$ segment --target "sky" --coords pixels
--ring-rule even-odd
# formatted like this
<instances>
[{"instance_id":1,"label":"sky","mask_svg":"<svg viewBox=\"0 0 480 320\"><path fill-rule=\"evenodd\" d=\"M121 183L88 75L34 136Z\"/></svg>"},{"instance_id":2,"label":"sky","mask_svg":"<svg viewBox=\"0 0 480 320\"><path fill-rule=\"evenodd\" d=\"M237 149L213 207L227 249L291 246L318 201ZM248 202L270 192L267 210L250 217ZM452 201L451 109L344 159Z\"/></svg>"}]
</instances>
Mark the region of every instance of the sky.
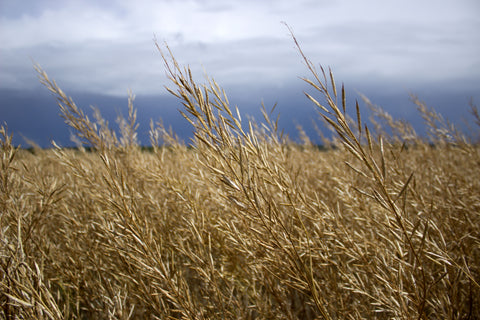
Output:
<instances>
[{"instance_id":1,"label":"sky","mask_svg":"<svg viewBox=\"0 0 480 320\"><path fill-rule=\"evenodd\" d=\"M301 124L309 134L314 133L311 121L318 117L315 109L302 93L309 89L299 78L309 74L283 21L291 27L304 52L312 62L331 68L338 83L344 82L352 108L361 93L393 114L420 126L415 107L409 100L409 94L416 94L427 103L462 125L462 118L468 118L468 104L471 98L478 104L480 96L480 3L476 0L362 0L296 0L250 0L141 0L133 1L111 0L57 0L0 0L0 123L6 122L16 142L25 146L25 137L47 147L52 139L63 145L69 145L71 131L60 117L55 100L39 82L33 66L37 62L88 114L90 104L99 107L106 117L114 118L120 112L125 113L129 89L135 94L139 117L141 142L147 144L148 120L161 118L186 140L191 132L178 114L179 102L168 95L164 86L170 86L154 39L162 46L167 43L180 63L190 66L196 79L203 80L207 74L224 87L233 105L237 104L242 112L257 117L262 100L269 107L278 102L282 127L295 137L295 124Z\"/></svg>"}]
</instances>

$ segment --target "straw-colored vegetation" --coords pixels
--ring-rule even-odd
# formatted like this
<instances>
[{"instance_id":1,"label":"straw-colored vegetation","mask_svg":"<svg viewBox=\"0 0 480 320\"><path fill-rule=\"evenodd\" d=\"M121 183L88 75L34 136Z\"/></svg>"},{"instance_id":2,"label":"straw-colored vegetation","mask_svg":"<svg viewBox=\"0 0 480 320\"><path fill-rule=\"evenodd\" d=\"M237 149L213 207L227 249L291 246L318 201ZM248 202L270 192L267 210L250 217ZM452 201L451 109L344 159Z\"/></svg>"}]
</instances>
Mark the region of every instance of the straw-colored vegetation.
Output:
<instances>
[{"instance_id":1,"label":"straw-colored vegetation","mask_svg":"<svg viewBox=\"0 0 480 320\"><path fill-rule=\"evenodd\" d=\"M311 75L308 96L337 135L325 143L327 151L321 151L303 134L303 144L294 144L282 135L266 110L263 123L245 122L213 79L202 85L195 83L189 69L179 66L170 52L162 55L172 83L169 91L184 103L183 115L193 126L196 134L189 148L157 122L151 125L152 152L143 151L136 143L136 114L131 97L128 118L120 118L117 134L97 112L92 120L39 68L41 82L55 95L66 123L76 130L78 139L92 148L23 151L13 147L6 125L1 127L0 212L0 317L6 319L454 319L480 319L480 149L418 99L414 99L429 131L429 137L418 136L408 123L398 121L371 104L373 125L367 128L356 105L347 107L344 88L337 88L331 72L316 68L299 50ZM476 107L472 104L474 119L480 124ZM353 109L357 116L350 120L346 112Z\"/></svg>"}]
</instances>

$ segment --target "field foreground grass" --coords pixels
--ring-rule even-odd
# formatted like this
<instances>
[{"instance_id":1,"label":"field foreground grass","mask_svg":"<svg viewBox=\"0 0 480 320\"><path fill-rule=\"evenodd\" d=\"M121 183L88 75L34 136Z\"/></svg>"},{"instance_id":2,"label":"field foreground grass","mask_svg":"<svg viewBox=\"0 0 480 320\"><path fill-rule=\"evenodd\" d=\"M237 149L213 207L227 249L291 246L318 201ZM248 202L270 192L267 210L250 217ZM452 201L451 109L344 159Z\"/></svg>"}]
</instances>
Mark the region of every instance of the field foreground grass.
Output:
<instances>
[{"instance_id":1,"label":"field foreground grass","mask_svg":"<svg viewBox=\"0 0 480 320\"><path fill-rule=\"evenodd\" d=\"M152 152L143 151L136 143L136 111L130 98L128 118L119 118L119 135L96 113L92 122L42 69L38 69L41 80L55 95L67 124L77 131L78 140L93 148L92 152L62 149L25 151L14 148L6 126L1 126L0 211L0 317L7 319L170 319L479 319L480 311L480 149L418 99L414 99L430 133L428 137L419 137L408 123L395 120L379 108L372 107L373 129L363 124L357 104L356 120L347 116L344 88L337 90L331 71L319 70L300 52L313 79L304 79L313 89L307 95L337 136L326 141L327 151L321 151L303 135L303 144L294 144L281 134L266 109L263 123L243 122L237 110L231 107L222 89L211 79L204 85L195 84L188 68L181 68L171 54L162 56L173 86L168 90L185 104L182 113L196 131L190 148L159 123L151 123ZM480 124L477 109L472 105L473 118Z\"/></svg>"}]
</instances>

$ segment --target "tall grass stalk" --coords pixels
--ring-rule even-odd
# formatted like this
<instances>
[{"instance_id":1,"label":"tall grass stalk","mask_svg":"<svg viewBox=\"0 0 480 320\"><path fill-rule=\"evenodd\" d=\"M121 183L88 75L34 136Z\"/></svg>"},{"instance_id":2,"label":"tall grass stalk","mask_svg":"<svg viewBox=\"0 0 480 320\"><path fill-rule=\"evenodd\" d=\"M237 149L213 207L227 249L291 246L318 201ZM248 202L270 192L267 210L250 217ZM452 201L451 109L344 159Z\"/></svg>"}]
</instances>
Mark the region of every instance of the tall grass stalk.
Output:
<instances>
[{"instance_id":1,"label":"tall grass stalk","mask_svg":"<svg viewBox=\"0 0 480 320\"><path fill-rule=\"evenodd\" d=\"M26 151L15 147L5 124L0 130L1 151L0 186L0 316L6 319L28 318L47 319L85 318L116 319L470 319L480 318L480 216L479 147L422 101L412 97L428 129L428 137L419 136L408 123L393 119L387 112L363 98L373 113L369 125L362 120L359 103L349 104L344 86L338 87L331 70L314 67L291 34L310 76L302 78L311 90L304 93L336 135L331 139L323 138L330 148L323 152L299 129L304 144L296 144L280 131L274 109L262 108L263 122L242 119L239 109L230 105L227 95L214 78L199 84L188 67L181 67L168 47L157 44L171 85L166 89L184 105L180 111L195 132L188 146L160 122L150 124L151 152L142 151L135 134L138 127L133 93L129 95L128 116L117 118L118 130L114 130L96 109L91 118L78 107L40 67L36 67L41 81L55 96L65 122L75 130L80 148ZM472 115L478 120L476 105L471 104Z\"/></svg>"}]
</instances>

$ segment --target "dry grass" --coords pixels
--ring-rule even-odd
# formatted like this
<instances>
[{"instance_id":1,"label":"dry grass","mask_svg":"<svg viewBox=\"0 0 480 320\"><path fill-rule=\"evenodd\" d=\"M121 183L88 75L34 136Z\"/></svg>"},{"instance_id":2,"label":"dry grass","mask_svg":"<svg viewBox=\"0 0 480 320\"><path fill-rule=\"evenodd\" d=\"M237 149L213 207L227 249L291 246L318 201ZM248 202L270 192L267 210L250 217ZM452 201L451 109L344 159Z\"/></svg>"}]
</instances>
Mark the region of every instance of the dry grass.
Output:
<instances>
[{"instance_id":1,"label":"dry grass","mask_svg":"<svg viewBox=\"0 0 480 320\"><path fill-rule=\"evenodd\" d=\"M231 108L223 91L212 79L202 86L194 82L189 69L180 67L171 53L162 55L173 86L168 90L184 103L183 114L196 130L191 149L186 147L160 124L151 124L152 152L143 152L136 142L136 113L131 96L128 119L121 119L118 136L97 112L92 121L38 68L40 79L58 100L65 121L77 131L79 140L93 147L94 151L64 149L25 151L14 148L5 125L1 129L0 208L0 316L6 319L132 319L136 318L239 319L474 319L480 318L480 150L422 102L414 99L429 129L429 138L422 138L406 123L392 119L387 113L373 105L374 130L364 125L357 107L357 119L348 119L344 88L336 88L332 72L316 68L299 50L312 77L303 79L313 87L307 96L338 135L328 143L336 148L321 152L304 136L304 145L296 145L281 135L266 109L264 123L243 122L237 109ZM476 107L472 104L472 112L479 121Z\"/></svg>"}]
</instances>

